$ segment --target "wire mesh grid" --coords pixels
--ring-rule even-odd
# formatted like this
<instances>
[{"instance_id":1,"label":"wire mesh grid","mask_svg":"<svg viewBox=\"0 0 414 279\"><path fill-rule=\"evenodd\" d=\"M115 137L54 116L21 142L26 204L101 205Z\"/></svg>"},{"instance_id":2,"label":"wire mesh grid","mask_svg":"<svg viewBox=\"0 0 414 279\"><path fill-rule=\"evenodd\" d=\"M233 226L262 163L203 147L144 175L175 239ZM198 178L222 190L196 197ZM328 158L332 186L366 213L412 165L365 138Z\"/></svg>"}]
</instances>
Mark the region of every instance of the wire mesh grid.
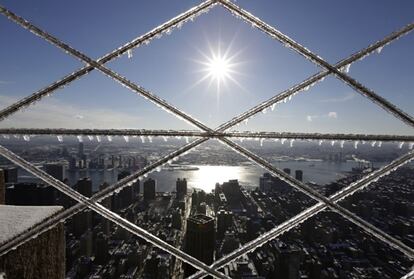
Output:
<instances>
[{"instance_id":1,"label":"wire mesh grid","mask_svg":"<svg viewBox=\"0 0 414 279\"><path fill-rule=\"evenodd\" d=\"M39 234L85 209L89 208L128 231L146 240L152 244L200 270L190 278L201 278L207 275L219 278L229 278L218 270L225 265L295 227L309 218L328 208L355 224L368 233L403 253L409 258L414 259L414 249L408 246L340 206L338 202L364 188L414 159L413 150L351 184L329 197L324 196L307 185L286 174L261 157L247 150L231 139L255 138L322 140L341 141L341 145L346 141L371 141L375 142L398 141L402 144L408 143L412 150L414 136L350 134L288 133L264 132L231 132L227 130L263 111L274 108L279 103L299 93L304 92L331 74L408 125L414 127L413 117L360 83L347 74L351 64L374 52L380 53L383 47L412 31L414 27L414 23L409 24L376 42L333 65L268 24L228 0L207 0L98 59L94 60L0 5L0 13L16 23L83 62L85 66L27 97L22 99L0 111L1 120L28 106L96 69L137 94L142 96L162 109L187 122L200 130L192 131L158 130L133 130L65 129L0 129L0 135L22 135L27 140L32 135L57 135L76 135L81 140L81 136L123 136L127 142L129 136L173 136L196 137L193 141L102 190L87 198L60 181L54 178L1 145L0 154L11 161L78 202L78 203L4 244L0 248L0 256L5 254ZM217 139L224 144L318 202L313 206L305 210L220 259L209 266L164 241L102 206L99 202L137 181L160 166L171 162L211 138ZM265 101L213 129L145 89L103 65L125 54L129 54L132 49L148 43L153 39L178 27L210 9L216 5L221 5L230 12L322 68L322 71ZM413 278L413 270L402 278Z\"/></svg>"}]
</instances>

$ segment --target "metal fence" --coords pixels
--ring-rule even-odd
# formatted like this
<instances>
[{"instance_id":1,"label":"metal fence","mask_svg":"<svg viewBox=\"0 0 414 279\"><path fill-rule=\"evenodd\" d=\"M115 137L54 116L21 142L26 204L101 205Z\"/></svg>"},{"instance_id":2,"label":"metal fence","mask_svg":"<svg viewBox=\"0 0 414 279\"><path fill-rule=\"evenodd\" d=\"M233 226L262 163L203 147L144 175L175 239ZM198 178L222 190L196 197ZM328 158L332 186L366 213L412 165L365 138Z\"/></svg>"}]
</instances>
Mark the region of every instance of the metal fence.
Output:
<instances>
[{"instance_id":1,"label":"metal fence","mask_svg":"<svg viewBox=\"0 0 414 279\"><path fill-rule=\"evenodd\" d=\"M348 75L350 65L354 62L360 60L374 52L380 53L383 47L412 31L414 27L414 23L409 24L333 65L276 29L228 0L207 0L96 60L91 58L0 5L0 13L9 19L83 62L85 66L27 97L22 99L0 111L1 120L47 96L96 69L137 94L142 96L164 110L187 122L199 130L192 131L158 130L135 130L61 129L0 129L0 135L21 135L28 140L31 135L56 135L60 140L63 135L76 135L81 141L83 136L123 136L127 142L130 136L158 136L162 137L175 136L193 137L196 139L138 171L87 198L65 184L46 173L4 147L0 145L0 154L11 161L78 202L77 204L59 213L52 218L26 232L0 247L0 255L7 253L39 234L85 209L89 208L123 228L200 270L189 278L200 278L209 275L219 278L228 278L219 269L236 259L284 233L327 208L339 214L371 235L403 253L409 258L414 259L414 249L357 216L339 205L339 201L353 194L414 159L413 136L349 134L290 133L260 132L233 132L228 130L261 112L265 112L297 94L305 91L331 74L348 85L363 96L412 127L414 127L414 118ZM303 211L215 262L209 266L155 236L104 207L99 202L126 187L130 186L145 175L185 154L212 137L224 144L318 202L313 206ZM106 63L123 55L130 55L131 50L149 42L193 19L217 5L221 5L232 14L248 23L322 68L320 72L248 110L213 129L138 85L105 66ZM239 145L233 139L253 138L269 138L285 140L320 140L339 141L342 147L345 141L370 141L374 144L389 141L407 143L410 147L410 151L387 165L369 174L327 198L307 185L288 175L259 156ZM403 277L413 278L414 270Z\"/></svg>"}]
</instances>

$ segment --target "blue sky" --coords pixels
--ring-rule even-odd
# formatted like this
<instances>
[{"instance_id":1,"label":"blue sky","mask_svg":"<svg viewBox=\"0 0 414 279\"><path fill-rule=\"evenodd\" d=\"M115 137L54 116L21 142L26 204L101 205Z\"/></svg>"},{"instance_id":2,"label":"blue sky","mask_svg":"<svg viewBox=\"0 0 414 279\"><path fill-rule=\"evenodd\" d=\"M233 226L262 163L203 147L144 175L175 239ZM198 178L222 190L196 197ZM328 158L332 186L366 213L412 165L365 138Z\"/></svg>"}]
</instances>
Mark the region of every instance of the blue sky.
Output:
<instances>
[{"instance_id":1,"label":"blue sky","mask_svg":"<svg viewBox=\"0 0 414 279\"><path fill-rule=\"evenodd\" d=\"M146 46L134 50L131 60L124 56L106 65L209 125L215 127L243 111L318 72L319 68L218 6L201 16ZM409 23L414 21L414 2L408 1L262 1L237 1L237 4L253 13L333 64ZM151 29L201 1L16 1L0 0L1 4L93 58L97 58ZM187 129L191 127L154 106L97 71L93 72L22 112L17 113L1 123L1 127L124 128L150 128ZM412 129L368 101L339 80L331 76L306 93L297 95L289 102L276 107L276 111L258 115L239 129L275 131L414 134ZM1 107L30 94L82 66L83 64L0 15L0 103ZM410 114L414 114L413 76L414 72L414 32L383 49L382 54L374 54L351 66L349 74ZM209 87L209 79L196 84L205 75L203 61L219 48L230 52L236 73L231 75L237 84L228 80L218 93L213 83Z\"/></svg>"}]
</instances>

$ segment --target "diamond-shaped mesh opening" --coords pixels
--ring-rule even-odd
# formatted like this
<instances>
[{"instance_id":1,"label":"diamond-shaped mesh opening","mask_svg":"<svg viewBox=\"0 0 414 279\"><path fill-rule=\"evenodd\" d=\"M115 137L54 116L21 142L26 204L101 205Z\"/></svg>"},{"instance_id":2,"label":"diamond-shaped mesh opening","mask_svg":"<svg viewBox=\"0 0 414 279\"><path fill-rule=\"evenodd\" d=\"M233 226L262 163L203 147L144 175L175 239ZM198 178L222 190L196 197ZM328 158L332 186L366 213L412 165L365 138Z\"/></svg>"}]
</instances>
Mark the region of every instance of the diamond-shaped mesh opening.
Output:
<instances>
[{"instance_id":1,"label":"diamond-shaped mesh opening","mask_svg":"<svg viewBox=\"0 0 414 279\"><path fill-rule=\"evenodd\" d=\"M206 1L151 32L97 61L92 59L2 7L0 7L0 12L13 21L60 48L87 64L83 69L68 76L56 84L14 104L0 112L0 116L4 118L61 86L66 85L95 68L135 92L147 98L152 102L207 133L199 133L180 131L106 130L105 135L123 134L134 135L147 134L165 136L173 134L199 136L196 140L157 160L151 164L97 193L89 199L49 175L4 147L0 147L1 155L40 178L45 182L65 193L78 202L74 207L78 209L89 208L132 233L145 239L160 248L180 258L199 270L220 278L227 277L216 270L226 264L265 243L281 233L294 227L327 207L344 217L373 236L385 242L410 257L414 254L411 248L337 204L337 201L349 195L412 160L414 155L412 151L398 158L391 163L371 173L327 198L299 180L276 168L269 162L232 141L229 137L241 137L240 133L223 134L222 132L277 102L289 97L300 90L304 90L330 73L334 73L340 79L377 104L409 125L414 127L414 121L412 117L349 76L347 65L414 29L413 24L407 26L336 65L332 65L282 33L229 1L221 0L219 1ZM181 251L144 229L100 205L96 202L125 185L131 186L143 175L204 142L211 137L217 137L220 141L245 157L261 166L290 185L319 202L305 210L213 263L210 267L193 257ZM184 112L172 106L152 93L126 79L102 64L121 54L162 32L169 32L169 28L192 17L214 4L220 4L236 16L242 18L273 38L325 69L308 80L257 106L229 122L224 124L218 130L213 130ZM344 135L336 134L291 134L288 136L309 139L325 139L354 140L367 139L371 140L411 142L412 138L407 136ZM25 134L26 139L31 134L72 134L83 135L100 133L96 130L80 130L14 129L10 130L3 129L2 134ZM35 228L1 247L3 253L26 241L30 235L38 232L43 229ZM47 222L52 225L66 218L77 210L68 209ZM279 138L286 136L275 133L260 136ZM199 271L193 278L201 276ZM39 224L44 228L48 224Z\"/></svg>"}]
</instances>

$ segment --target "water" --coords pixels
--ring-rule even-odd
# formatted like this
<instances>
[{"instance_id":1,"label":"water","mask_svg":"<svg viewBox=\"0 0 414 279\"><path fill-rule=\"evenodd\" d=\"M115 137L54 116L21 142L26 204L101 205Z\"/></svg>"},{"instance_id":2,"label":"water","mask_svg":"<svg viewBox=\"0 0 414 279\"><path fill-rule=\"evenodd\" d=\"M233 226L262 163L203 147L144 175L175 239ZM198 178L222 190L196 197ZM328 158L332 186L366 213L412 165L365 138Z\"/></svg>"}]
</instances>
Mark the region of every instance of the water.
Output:
<instances>
[{"instance_id":1,"label":"water","mask_svg":"<svg viewBox=\"0 0 414 279\"><path fill-rule=\"evenodd\" d=\"M175 191L175 183L178 178L186 178L190 187L194 187L209 192L213 189L216 183L222 183L231 179L238 179L241 185L251 187L257 187L259 184L259 177L266 171L261 168L252 164L244 164L239 166L199 165L191 165L191 170L171 170L163 169L159 172L153 172L148 176L157 180L157 191L165 192L170 191ZM293 175L296 170L302 170L304 182L312 181L318 184L323 185L331 182L345 176L345 173L358 166L358 162L352 161L342 162L338 163L325 161L283 161L276 162L274 166L280 169L290 168ZM66 177L68 178L70 185L74 185L80 178L87 177L91 178L93 185L93 191L99 190L99 185L105 181L111 184L117 181L118 169L111 169L109 170L86 170L66 171ZM19 181L23 182L36 180L34 178L23 171L19 169ZM381 166L377 162L376 167Z\"/></svg>"}]
</instances>

